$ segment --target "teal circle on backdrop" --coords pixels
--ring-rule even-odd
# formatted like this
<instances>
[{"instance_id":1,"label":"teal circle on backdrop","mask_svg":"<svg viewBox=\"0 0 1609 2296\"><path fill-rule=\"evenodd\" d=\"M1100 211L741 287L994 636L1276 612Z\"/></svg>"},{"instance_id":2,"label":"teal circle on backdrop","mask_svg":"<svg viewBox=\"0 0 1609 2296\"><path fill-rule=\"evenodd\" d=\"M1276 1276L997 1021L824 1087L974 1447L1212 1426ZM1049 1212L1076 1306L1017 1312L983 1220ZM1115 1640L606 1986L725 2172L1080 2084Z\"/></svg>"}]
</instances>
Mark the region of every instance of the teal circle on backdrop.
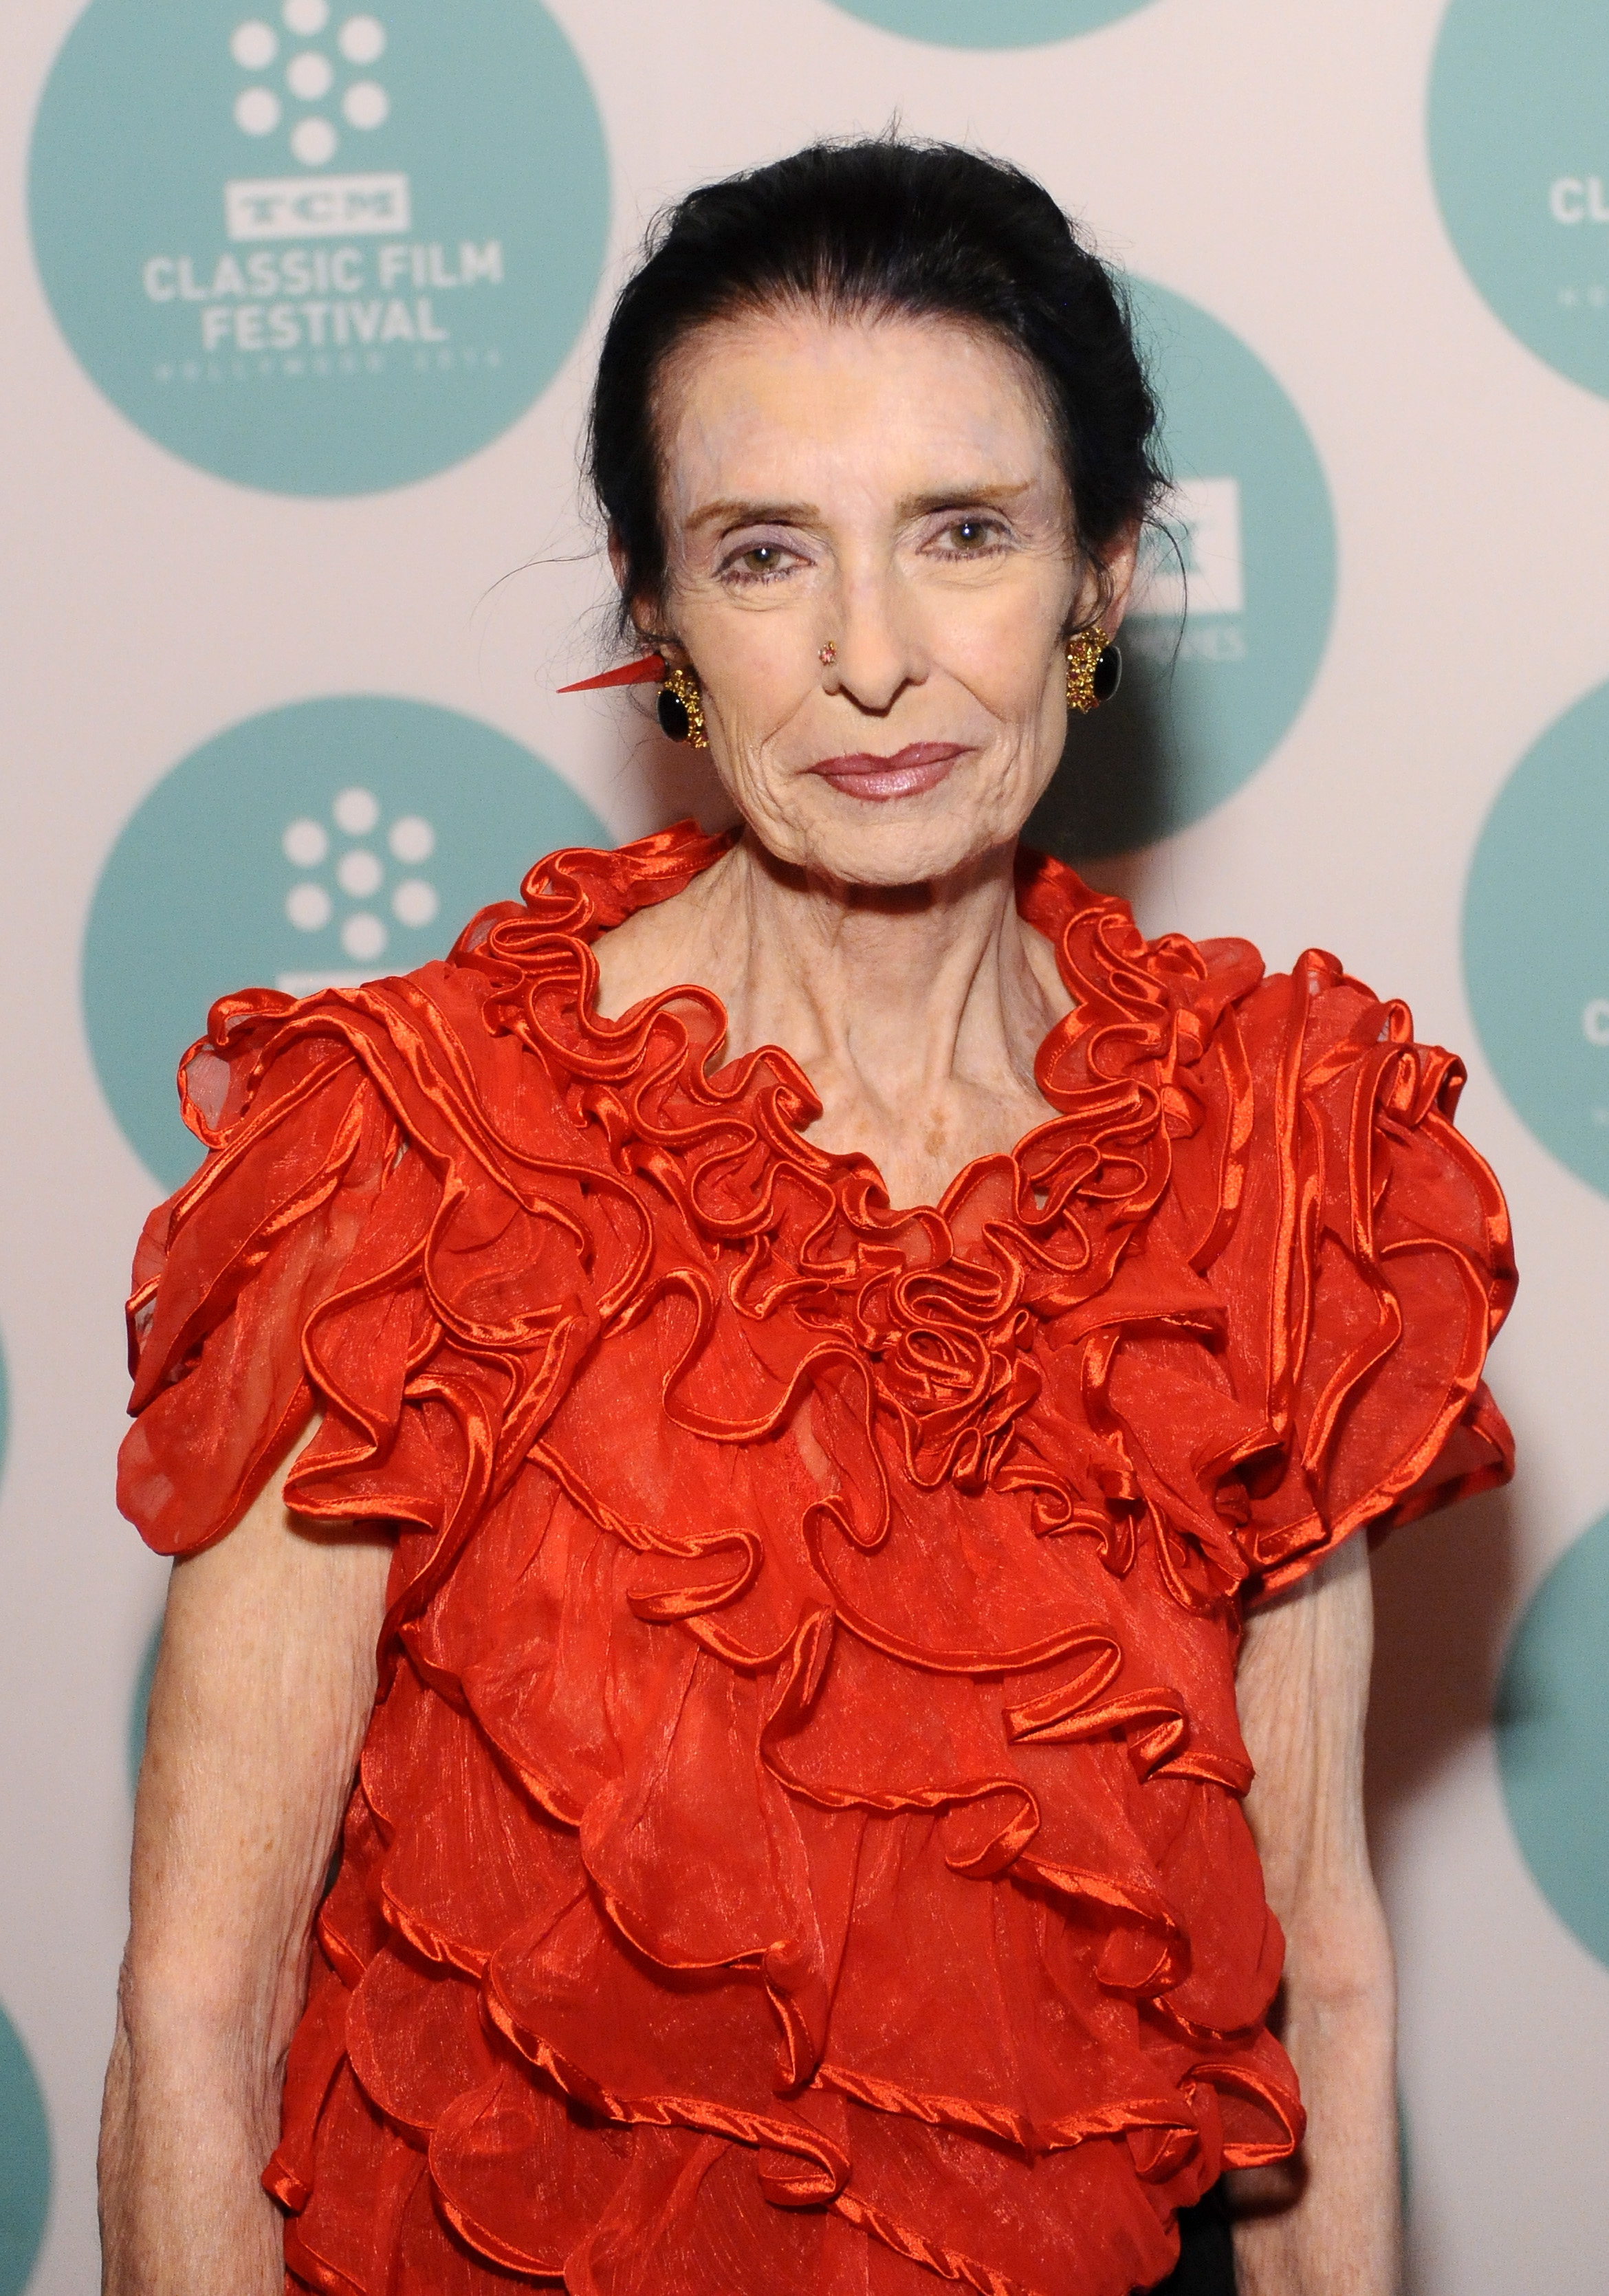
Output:
<instances>
[{"instance_id":1,"label":"teal circle on backdrop","mask_svg":"<svg viewBox=\"0 0 1609 2296\"><path fill-rule=\"evenodd\" d=\"M562 32L533 0L91 0L65 40L45 90L32 142L29 207L36 258L48 299L76 356L100 389L143 431L191 463L239 483L295 496L354 496L419 480L453 465L500 436L547 386L577 337L601 273L610 209L607 154L593 93Z\"/></svg>"},{"instance_id":2,"label":"teal circle on backdrop","mask_svg":"<svg viewBox=\"0 0 1609 2296\"><path fill-rule=\"evenodd\" d=\"M1061 41L1108 25L1152 4L1152 0L835 0L846 13L890 31L934 45L972 49L1012 49Z\"/></svg>"},{"instance_id":3,"label":"teal circle on backdrop","mask_svg":"<svg viewBox=\"0 0 1609 2296\"><path fill-rule=\"evenodd\" d=\"M1162 531L1146 535L1133 603L1120 636L1125 674L1116 699L1090 718L1071 719L1064 761L1026 833L1071 860L1100 857L1150 844L1211 813L1258 771L1292 726L1315 680L1331 627L1336 585L1336 532L1326 480L1304 422L1280 384L1237 336L1200 308L1153 284L1131 283L1138 330L1163 411L1166 455L1175 483Z\"/></svg>"},{"instance_id":4,"label":"teal circle on backdrop","mask_svg":"<svg viewBox=\"0 0 1609 2296\"><path fill-rule=\"evenodd\" d=\"M1502 1789L1511 1825L1536 1882L1556 1914L1596 1958L1609 1966L1609 1673L1603 1656L1609 1644L1609 1515L1577 1539L1550 1570L1528 1603L1509 1648L1500 1682L1495 1718Z\"/></svg>"},{"instance_id":5,"label":"teal circle on backdrop","mask_svg":"<svg viewBox=\"0 0 1609 2296\"><path fill-rule=\"evenodd\" d=\"M0 2006L0 2296L21 2296L30 2279L45 2236L53 2174L49 2126L40 2086L24 2045L4 2008Z\"/></svg>"},{"instance_id":6,"label":"teal circle on backdrop","mask_svg":"<svg viewBox=\"0 0 1609 2296\"><path fill-rule=\"evenodd\" d=\"M219 734L168 772L128 819L103 868L92 901L81 982L88 1040L102 1086L123 1131L156 1177L170 1189L196 1167L201 1151L180 1120L173 1081L179 1055L202 1032L210 1002L242 986L279 988L294 994L407 971L445 952L478 906L514 895L526 867L556 846L612 842L592 809L535 755L497 731L450 710L389 697L346 697L299 703L253 718Z\"/></svg>"},{"instance_id":7,"label":"teal circle on backdrop","mask_svg":"<svg viewBox=\"0 0 1609 2296\"><path fill-rule=\"evenodd\" d=\"M1609 856L1609 688L1597 689L1557 720L1522 760L1496 800L1480 834L1466 890L1463 922L1463 955L1469 997L1482 1046L1507 1098L1534 1136L1576 1176L1609 1195L1609 907L1603 883Z\"/></svg>"},{"instance_id":8,"label":"teal circle on backdrop","mask_svg":"<svg viewBox=\"0 0 1609 2296\"><path fill-rule=\"evenodd\" d=\"M1446 228L1474 286L1506 327L1550 366L1596 392L1609 395L1609 14L1600 0L1549 0L1546 6L1516 5L1516 0L1452 0L1440 34L1431 82L1429 135L1432 168Z\"/></svg>"}]
</instances>

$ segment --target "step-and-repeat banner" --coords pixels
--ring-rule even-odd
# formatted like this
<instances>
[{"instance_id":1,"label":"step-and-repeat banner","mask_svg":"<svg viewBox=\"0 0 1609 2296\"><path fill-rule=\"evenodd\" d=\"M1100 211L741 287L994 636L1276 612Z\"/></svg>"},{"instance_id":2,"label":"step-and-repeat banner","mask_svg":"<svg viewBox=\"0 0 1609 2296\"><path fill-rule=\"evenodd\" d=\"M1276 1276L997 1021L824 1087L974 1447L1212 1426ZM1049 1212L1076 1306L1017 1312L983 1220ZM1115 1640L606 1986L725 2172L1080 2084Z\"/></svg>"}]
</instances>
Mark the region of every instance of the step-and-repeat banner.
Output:
<instances>
[{"instance_id":1,"label":"step-and-repeat banner","mask_svg":"<svg viewBox=\"0 0 1609 2296\"><path fill-rule=\"evenodd\" d=\"M544 850L721 811L698 759L667 747L629 696L556 697L601 661L607 578L579 499L577 440L600 319L655 209L692 183L828 134L884 128L973 141L1036 171L1128 271L1167 413L1172 540L1145 563L1121 696L1073 742L1036 832L1133 899L1146 928L1252 934L1277 965L1320 942L1468 1058L1464 1120L1512 1192L1525 1286L1492 1373L1522 1446L1517 1484L1383 1548L1371 1817L1402 1971L1402 2095L1413 2285L1424 2296L1598 2296L1609 2234L1609 17L1601 0L1365 0L1325 11L1270 0L36 0L0 27L4 355L2 972L5 1217L0 1248L0 2296L94 2285L93 2138L122 1932L131 1787L164 1572L113 1513L111 1477L125 1392L119 1307L139 1219L193 1165L171 1076L215 995L250 982L300 991L420 964Z\"/></svg>"}]
</instances>

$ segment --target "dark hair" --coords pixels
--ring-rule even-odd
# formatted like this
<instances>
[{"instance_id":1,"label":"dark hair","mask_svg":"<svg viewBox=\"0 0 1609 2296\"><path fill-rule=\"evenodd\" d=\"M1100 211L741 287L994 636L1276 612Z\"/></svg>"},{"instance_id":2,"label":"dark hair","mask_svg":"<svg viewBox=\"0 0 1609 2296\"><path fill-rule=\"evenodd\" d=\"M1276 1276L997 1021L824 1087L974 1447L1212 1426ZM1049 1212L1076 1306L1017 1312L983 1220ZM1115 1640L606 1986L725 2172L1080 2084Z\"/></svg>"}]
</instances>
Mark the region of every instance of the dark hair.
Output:
<instances>
[{"instance_id":1,"label":"dark hair","mask_svg":"<svg viewBox=\"0 0 1609 2296\"><path fill-rule=\"evenodd\" d=\"M1076 546L1097 563L1122 531L1150 515L1165 482L1157 440L1158 412L1137 348L1125 291L1040 184L1015 166L954 145L887 138L817 144L775 163L697 188L659 218L650 232L644 260L620 294L604 339L590 412L586 466L620 561L623 604L662 601L667 570L654 394L668 357L702 324L735 315L803 302L837 312L952 318L992 332L1028 358L1046 395L1072 502Z\"/></svg>"}]
</instances>

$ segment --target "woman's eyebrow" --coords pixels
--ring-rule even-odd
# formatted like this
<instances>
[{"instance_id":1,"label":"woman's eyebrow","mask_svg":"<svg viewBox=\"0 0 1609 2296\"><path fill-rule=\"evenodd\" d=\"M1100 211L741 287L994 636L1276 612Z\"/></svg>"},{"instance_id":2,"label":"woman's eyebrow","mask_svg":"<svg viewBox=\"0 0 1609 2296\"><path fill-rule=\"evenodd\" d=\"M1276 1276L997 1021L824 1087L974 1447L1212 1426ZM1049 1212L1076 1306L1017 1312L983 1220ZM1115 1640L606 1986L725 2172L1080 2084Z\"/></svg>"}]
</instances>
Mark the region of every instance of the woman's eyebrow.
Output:
<instances>
[{"instance_id":1,"label":"woman's eyebrow","mask_svg":"<svg viewBox=\"0 0 1609 2296\"><path fill-rule=\"evenodd\" d=\"M898 506L901 517L919 516L976 504L1002 504L1031 492L1031 480L976 480L904 498Z\"/></svg>"},{"instance_id":2,"label":"woman's eyebrow","mask_svg":"<svg viewBox=\"0 0 1609 2296\"><path fill-rule=\"evenodd\" d=\"M748 501L734 498L721 498L702 505L690 514L685 524L688 532L716 525L727 529L753 524L806 525L820 521L820 508L811 504Z\"/></svg>"}]
</instances>

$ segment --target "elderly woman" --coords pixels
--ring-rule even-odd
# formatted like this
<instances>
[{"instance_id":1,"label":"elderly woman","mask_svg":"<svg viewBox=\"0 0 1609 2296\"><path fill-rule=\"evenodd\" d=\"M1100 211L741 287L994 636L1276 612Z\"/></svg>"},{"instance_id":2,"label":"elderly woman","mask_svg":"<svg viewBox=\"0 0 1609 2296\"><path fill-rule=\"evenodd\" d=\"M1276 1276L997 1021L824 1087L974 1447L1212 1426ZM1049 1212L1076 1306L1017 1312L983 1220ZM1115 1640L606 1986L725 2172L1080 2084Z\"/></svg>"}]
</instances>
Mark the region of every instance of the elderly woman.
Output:
<instances>
[{"instance_id":1,"label":"elderly woman","mask_svg":"<svg viewBox=\"0 0 1609 2296\"><path fill-rule=\"evenodd\" d=\"M1388 2296L1397 2268L1391 1956L1364 1846L1359 1768L1372 1625L1365 1528L1403 1521L1506 1472L1509 1447L1480 1370L1512 1284L1501 1196L1449 1121L1461 1071L1321 952L1272 979L1244 942L1143 941L1125 908L1017 841L1082 712L1110 689L1139 532L1158 496L1153 407L1114 282L1037 184L973 154L886 142L812 151L684 201L620 299L601 357L591 456L627 616L652 649L666 729L706 742L741 826L552 856L420 973L297 1002L263 991L223 999L185 1067L185 1109L208 1158L146 1230L131 1308L138 1367L121 1500L174 1570L138 1805L132 1915L103 2139L108 2284L119 2296L474 2296L560 2282L577 2296L920 2296L934 2288L1104 2296L1157 2287Z\"/></svg>"}]
</instances>

